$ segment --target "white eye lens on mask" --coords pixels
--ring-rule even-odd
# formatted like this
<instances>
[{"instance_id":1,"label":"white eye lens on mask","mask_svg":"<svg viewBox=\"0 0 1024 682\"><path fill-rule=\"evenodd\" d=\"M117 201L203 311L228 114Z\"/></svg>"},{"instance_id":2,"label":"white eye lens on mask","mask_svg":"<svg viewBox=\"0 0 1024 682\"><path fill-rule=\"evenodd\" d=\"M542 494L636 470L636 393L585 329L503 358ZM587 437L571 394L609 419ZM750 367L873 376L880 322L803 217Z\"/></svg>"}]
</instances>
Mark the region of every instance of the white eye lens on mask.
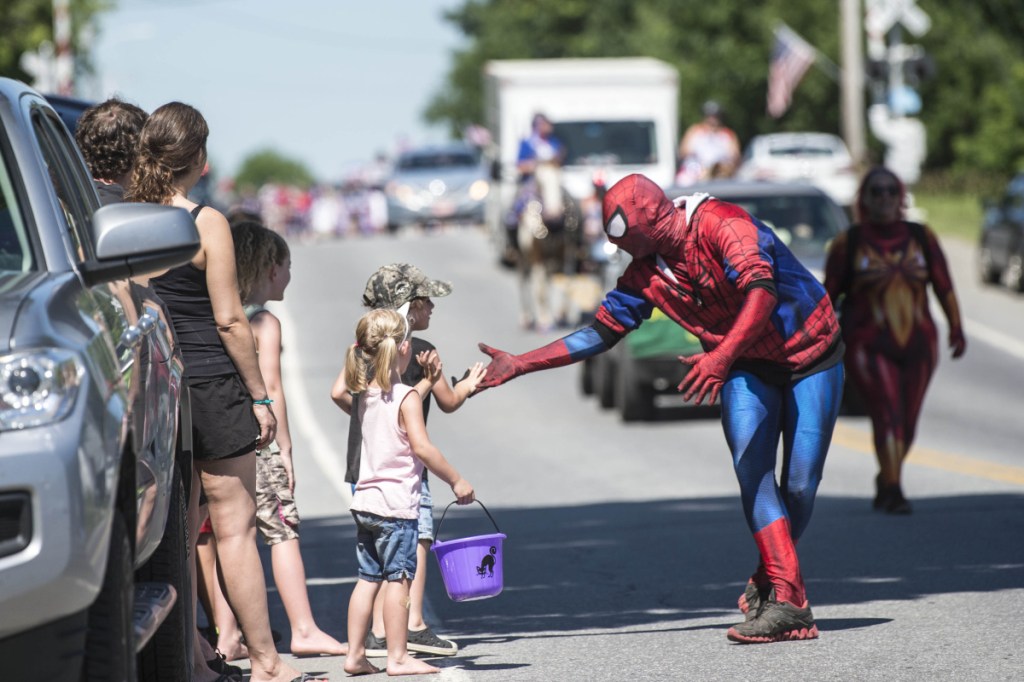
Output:
<instances>
[{"instance_id":1,"label":"white eye lens on mask","mask_svg":"<svg viewBox=\"0 0 1024 682\"><path fill-rule=\"evenodd\" d=\"M611 237L616 238L621 238L626 233L627 224L621 212L622 211L616 211L611 218L605 225L606 234Z\"/></svg>"}]
</instances>

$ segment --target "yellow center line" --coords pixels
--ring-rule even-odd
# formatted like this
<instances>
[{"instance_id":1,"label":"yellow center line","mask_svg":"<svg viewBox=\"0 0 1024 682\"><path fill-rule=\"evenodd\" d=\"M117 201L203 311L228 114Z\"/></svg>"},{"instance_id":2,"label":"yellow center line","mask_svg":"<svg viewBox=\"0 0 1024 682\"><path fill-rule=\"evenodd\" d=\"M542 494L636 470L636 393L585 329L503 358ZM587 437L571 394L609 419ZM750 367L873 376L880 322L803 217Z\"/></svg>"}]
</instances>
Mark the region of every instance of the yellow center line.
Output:
<instances>
[{"instance_id":1,"label":"yellow center line","mask_svg":"<svg viewBox=\"0 0 1024 682\"><path fill-rule=\"evenodd\" d=\"M1024 486L1024 467L999 464L948 452L914 446L911 450L909 457L910 463L950 472L964 474L990 480ZM832 442L852 450L875 456L872 434L839 422L835 427Z\"/></svg>"}]
</instances>

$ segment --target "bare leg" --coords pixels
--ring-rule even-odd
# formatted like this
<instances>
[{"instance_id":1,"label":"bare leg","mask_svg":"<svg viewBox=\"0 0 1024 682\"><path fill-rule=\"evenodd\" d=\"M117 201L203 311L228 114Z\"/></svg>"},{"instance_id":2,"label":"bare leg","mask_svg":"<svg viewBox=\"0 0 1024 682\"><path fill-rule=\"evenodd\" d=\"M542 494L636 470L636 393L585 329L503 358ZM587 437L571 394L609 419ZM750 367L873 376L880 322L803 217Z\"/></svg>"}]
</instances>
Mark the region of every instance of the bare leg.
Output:
<instances>
[{"instance_id":1,"label":"bare leg","mask_svg":"<svg viewBox=\"0 0 1024 682\"><path fill-rule=\"evenodd\" d=\"M199 500L201 489L198 473L194 470L187 516L187 522L190 556L195 556L198 531L203 519L200 517ZM209 668L201 643L203 639L198 629L194 629L194 639L192 669L192 675L194 682L214 682L219 675ZM189 597L194 612L193 617L194 623L198 602L198 567L196 561L189 561L189 568L192 575L192 591Z\"/></svg>"},{"instance_id":2,"label":"bare leg","mask_svg":"<svg viewBox=\"0 0 1024 682\"><path fill-rule=\"evenodd\" d=\"M416 631L422 630L427 627L423 617L423 608L427 571L429 549L431 542L422 538L418 543L417 550L417 568L415 576L410 585L409 592L410 599L409 618L409 630Z\"/></svg>"},{"instance_id":3,"label":"bare leg","mask_svg":"<svg viewBox=\"0 0 1024 682\"><path fill-rule=\"evenodd\" d=\"M365 654L365 641L374 605L374 600L380 590L380 583L359 579L356 583L350 598L348 614L348 651L344 667L345 672L351 675L375 673L381 671L368 661Z\"/></svg>"},{"instance_id":4,"label":"bare leg","mask_svg":"<svg viewBox=\"0 0 1024 682\"><path fill-rule=\"evenodd\" d=\"M301 555L298 539L290 539L274 544L271 549L271 554L274 579L287 614L291 630L291 641L290 646L292 654L319 654L342 655L347 653L346 646L321 630L316 624L313 617L306 587L304 566Z\"/></svg>"},{"instance_id":5,"label":"bare leg","mask_svg":"<svg viewBox=\"0 0 1024 682\"><path fill-rule=\"evenodd\" d=\"M410 580L405 579L398 581L391 581L384 587L384 610L385 632L388 648L387 669L388 676L436 673L441 672L439 668L430 665L410 655L407 649L407 642L409 623L409 590Z\"/></svg>"},{"instance_id":6,"label":"bare leg","mask_svg":"<svg viewBox=\"0 0 1024 682\"><path fill-rule=\"evenodd\" d=\"M275 649L270 627L265 584L261 562L256 545L255 506L255 485L256 473L255 452L242 456L222 460L197 462L206 494L217 545L218 563L222 568L222 580L226 598L237 618L245 637L252 666L250 682L289 681L300 674L284 663Z\"/></svg>"}]
</instances>

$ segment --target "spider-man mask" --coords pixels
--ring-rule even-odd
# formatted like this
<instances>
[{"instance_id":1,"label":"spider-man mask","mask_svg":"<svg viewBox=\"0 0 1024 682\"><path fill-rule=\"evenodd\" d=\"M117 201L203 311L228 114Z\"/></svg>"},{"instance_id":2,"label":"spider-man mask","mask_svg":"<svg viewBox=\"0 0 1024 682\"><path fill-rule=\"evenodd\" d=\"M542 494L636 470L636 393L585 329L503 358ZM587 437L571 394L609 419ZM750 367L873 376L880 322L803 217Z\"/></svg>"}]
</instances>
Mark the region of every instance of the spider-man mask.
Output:
<instances>
[{"instance_id":1,"label":"spider-man mask","mask_svg":"<svg viewBox=\"0 0 1024 682\"><path fill-rule=\"evenodd\" d=\"M685 214L677 209L656 183L642 175L634 174L621 179L608 190L603 201L604 229L610 241L636 258L642 258L658 251L662 248L681 241L685 224Z\"/></svg>"}]
</instances>

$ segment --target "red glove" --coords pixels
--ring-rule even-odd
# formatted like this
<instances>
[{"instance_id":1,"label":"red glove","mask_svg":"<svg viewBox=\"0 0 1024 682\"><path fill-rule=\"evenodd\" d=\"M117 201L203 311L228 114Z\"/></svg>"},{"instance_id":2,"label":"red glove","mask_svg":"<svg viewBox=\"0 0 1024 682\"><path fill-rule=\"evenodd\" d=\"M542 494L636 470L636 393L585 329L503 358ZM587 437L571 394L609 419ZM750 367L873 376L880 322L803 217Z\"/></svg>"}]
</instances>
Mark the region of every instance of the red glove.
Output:
<instances>
[{"instance_id":1,"label":"red glove","mask_svg":"<svg viewBox=\"0 0 1024 682\"><path fill-rule=\"evenodd\" d=\"M759 338L777 302L775 291L765 287L755 287L748 290L744 303L737 315L732 327L718 346L713 351L677 359L693 367L678 387L678 391L685 391L684 398L689 401L694 395L699 406L708 395L710 405L716 400L732 365L748 346Z\"/></svg>"},{"instance_id":2,"label":"red glove","mask_svg":"<svg viewBox=\"0 0 1024 682\"><path fill-rule=\"evenodd\" d=\"M486 368L484 379L477 385L476 394L490 387L495 387L507 382L523 373L522 363L518 361L518 357L481 343L477 345L481 351L491 357L491 361Z\"/></svg>"},{"instance_id":3,"label":"red glove","mask_svg":"<svg viewBox=\"0 0 1024 682\"><path fill-rule=\"evenodd\" d=\"M696 404L701 405L705 397L709 394L708 405L714 404L727 376L732 362L716 353L700 353L689 357L679 356L679 361L692 367L678 387L679 392L685 391L683 398L689 402L696 394Z\"/></svg>"},{"instance_id":4,"label":"red glove","mask_svg":"<svg viewBox=\"0 0 1024 682\"><path fill-rule=\"evenodd\" d=\"M476 394L487 388L498 386L518 376L531 372L568 365L582 358L571 356L566 339L578 339L582 337L595 340L591 342L599 345L603 343L597 334L590 334L585 331L590 328L584 328L544 346L519 355L512 355L481 343L478 346L480 350L491 357L491 362L486 369L485 378L478 384Z\"/></svg>"}]
</instances>

